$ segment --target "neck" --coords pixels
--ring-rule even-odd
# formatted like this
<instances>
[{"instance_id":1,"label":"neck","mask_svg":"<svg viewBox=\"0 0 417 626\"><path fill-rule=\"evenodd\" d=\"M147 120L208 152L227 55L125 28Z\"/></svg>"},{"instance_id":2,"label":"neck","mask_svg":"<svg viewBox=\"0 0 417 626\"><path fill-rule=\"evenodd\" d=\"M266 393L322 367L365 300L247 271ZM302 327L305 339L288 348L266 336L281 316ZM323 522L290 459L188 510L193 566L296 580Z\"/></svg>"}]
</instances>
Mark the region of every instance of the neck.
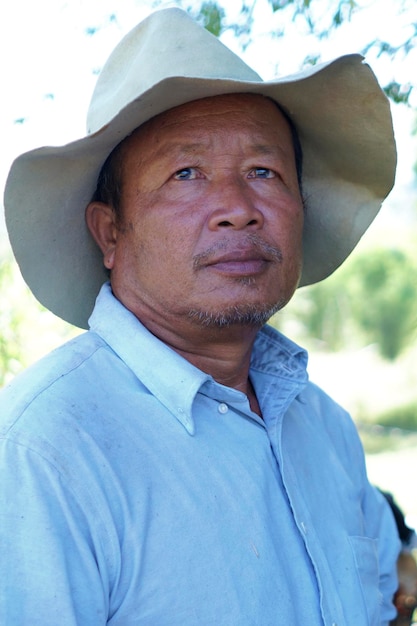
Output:
<instances>
[{"instance_id":1,"label":"neck","mask_svg":"<svg viewBox=\"0 0 417 626\"><path fill-rule=\"evenodd\" d=\"M243 392L247 395L252 410L260 415L260 410L253 387L249 379L249 372L251 355L254 342L259 328L238 325L221 328L208 328L195 325L185 333L178 325L167 327L156 326L150 321L141 321L152 333L200 370L211 375L216 382Z\"/></svg>"},{"instance_id":2,"label":"neck","mask_svg":"<svg viewBox=\"0 0 417 626\"><path fill-rule=\"evenodd\" d=\"M251 339L246 341L242 338L234 342L229 334L226 340L221 337L214 338L212 333L210 341L199 344L184 342L180 342L170 343L171 347L199 369L209 374L218 382L226 386L234 388L247 393L248 389L248 379L251 353L256 333ZM227 335L227 330L225 329L221 334Z\"/></svg>"},{"instance_id":3,"label":"neck","mask_svg":"<svg viewBox=\"0 0 417 626\"><path fill-rule=\"evenodd\" d=\"M171 347L199 369L211 375L218 383L238 390L246 394L252 411L262 417L260 407L253 387L249 378L250 361L253 345L257 331L245 338L241 328L238 339L234 341L230 336L232 334L229 328L218 334L230 334L226 343L222 337L217 343L212 340L196 350L196 346L185 346L171 345Z\"/></svg>"}]
</instances>

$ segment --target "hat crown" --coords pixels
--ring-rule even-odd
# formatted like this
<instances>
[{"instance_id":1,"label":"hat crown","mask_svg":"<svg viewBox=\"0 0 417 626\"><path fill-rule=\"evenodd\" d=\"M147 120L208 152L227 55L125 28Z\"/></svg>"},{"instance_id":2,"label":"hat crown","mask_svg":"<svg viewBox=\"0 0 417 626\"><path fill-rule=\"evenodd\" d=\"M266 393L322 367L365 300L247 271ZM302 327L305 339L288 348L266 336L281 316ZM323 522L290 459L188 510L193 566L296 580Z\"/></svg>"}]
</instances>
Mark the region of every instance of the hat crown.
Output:
<instances>
[{"instance_id":1,"label":"hat crown","mask_svg":"<svg viewBox=\"0 0 417 626\"><path fill-rule=\"evenodd\" d=\"M195 77L213 79L228 79L242 81L260 81L260 76L208 31L200 27L185 11L175 8L158 11L147 18L124 37L109 57L100 74L92 97L87 117L87 133L94 133L101 129L126 106L162 80L172 77Z\"/></svg>"}]
</instances>

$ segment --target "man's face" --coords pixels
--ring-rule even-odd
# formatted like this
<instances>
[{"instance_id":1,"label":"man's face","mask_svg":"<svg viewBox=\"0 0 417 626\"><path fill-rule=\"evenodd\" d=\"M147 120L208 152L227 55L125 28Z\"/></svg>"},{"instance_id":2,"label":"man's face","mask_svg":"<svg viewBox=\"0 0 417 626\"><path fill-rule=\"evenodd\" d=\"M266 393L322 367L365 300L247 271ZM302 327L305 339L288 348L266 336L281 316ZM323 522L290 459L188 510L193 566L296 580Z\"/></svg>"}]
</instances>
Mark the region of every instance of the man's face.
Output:
<instances>
[{"instance_id":1,"label":"man's face","mask_svg":"<svg viewBox=\"0 0 417 626\"><path fill-rule=\"evenodd\" d=\"M181 318L208 326L241 323L261 326L270 315L288 302L297 286L301 270L303 207L297 178L291 132L285 119L274 104L261 96L239 94L204 99L178 107L158 116L135 131L123 147L121 217L110 265L112 287L116 296L145 323L170 325Z\"/></svg>"}]
</instances>

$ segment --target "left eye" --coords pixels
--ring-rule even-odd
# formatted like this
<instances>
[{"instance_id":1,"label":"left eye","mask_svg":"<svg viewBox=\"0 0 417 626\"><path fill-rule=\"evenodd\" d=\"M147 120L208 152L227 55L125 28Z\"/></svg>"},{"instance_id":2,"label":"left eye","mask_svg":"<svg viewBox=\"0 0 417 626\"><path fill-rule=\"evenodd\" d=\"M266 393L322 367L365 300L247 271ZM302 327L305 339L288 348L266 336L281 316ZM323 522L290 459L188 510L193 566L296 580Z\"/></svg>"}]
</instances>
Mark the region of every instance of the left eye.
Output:
<instances>
[{"instance_id":1,"label":"left eye","mask_svg":"<svg viewBox=\"0 0 417 626\"><path fill-rule=\"evenodd\" d=\"M250 170L248 178L258 178L265 179L274 178L276 173L272 170L268 168L257 167Z\"/></svg>"},{"instance_id":2,"label":"left eye","mask_svg":"<svg viewBox=\"0 0 417 626\"><path fill-rule=\"evenodd\" d=\"M191 180L197 178L198 174L197 169L192 167L188 167L177 171L174 175L175 180Z\"/></svg>"}]
</instances>

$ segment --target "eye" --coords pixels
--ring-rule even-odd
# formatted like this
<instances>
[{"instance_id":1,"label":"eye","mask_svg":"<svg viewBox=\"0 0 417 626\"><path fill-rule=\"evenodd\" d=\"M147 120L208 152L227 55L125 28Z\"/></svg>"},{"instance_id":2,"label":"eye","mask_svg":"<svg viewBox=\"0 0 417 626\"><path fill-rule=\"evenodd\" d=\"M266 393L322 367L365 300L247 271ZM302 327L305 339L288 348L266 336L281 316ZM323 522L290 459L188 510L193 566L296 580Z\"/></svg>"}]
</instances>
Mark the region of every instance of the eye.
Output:
<instances>
[{"instance_id":1,"label":"eye","mask_svg":"<svg viewBox=\"0 0 417 626\"><path fill-rule=\"evenodd\" d=\"M178 170L172 177L176 180L193 180L199 177L199 171L194 167L189 167Z\"/></svg>"},{"instance_id":2,"label":"eye","mask_svg":"<svg viewBox=\"0 0 417 626\"><path fill-rule=\"evenodd\" d=\"M275 172L269 168L257 167L253 168L249 171L248 178L255 178L266 179L275 178L276 176Z\"/></svg>"}]
</instances>

